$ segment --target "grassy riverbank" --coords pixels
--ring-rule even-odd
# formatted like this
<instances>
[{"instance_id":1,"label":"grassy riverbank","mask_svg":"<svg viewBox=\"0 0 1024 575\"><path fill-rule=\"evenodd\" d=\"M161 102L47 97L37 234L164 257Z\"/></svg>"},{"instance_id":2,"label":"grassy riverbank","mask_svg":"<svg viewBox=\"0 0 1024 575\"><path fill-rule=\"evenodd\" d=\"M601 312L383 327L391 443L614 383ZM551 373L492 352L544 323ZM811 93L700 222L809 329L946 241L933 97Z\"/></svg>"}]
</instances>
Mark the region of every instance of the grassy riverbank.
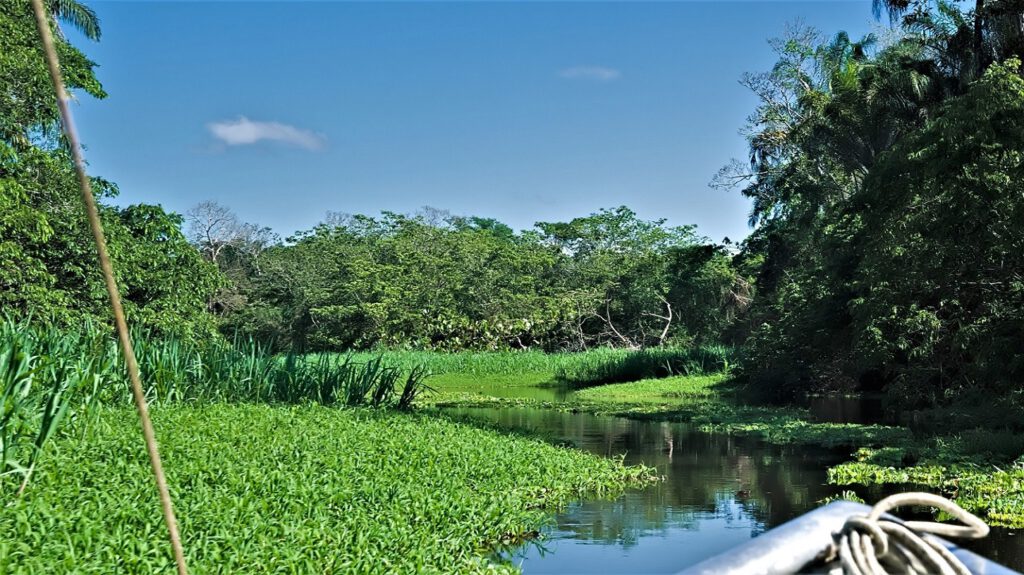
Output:
<instances>
[{"instance_id":1,"label":"grassy riverbank","mask_svg":"<svg viewBox=\"0 0 1024 575\"><path fill-rule=\"evenodd\" d=\"M580 352L548 353L537 351L509 351L448 353L427 351L400 351L360 352L352 354L337 354L339 358L350 357L357 362L364 362L380 356L386 364L402 367L422 366L434 375L490 378L506 376L521 382L524 377L544 381L556 381L575 387L632 381L681 374L693 375L720 372L728 368L733 359L734 349L723 346L694 346L645 350L615 349L602 347Z\"/></svg>"},{"instance_id":2,"label":"grassy riverbank","mask_svg":"<svg viewBox=\"0 0 1024 575\"><path fill-rule=\"evenodd\" d=\"M927 487L950 497L994 525L1024 528L1024 434L969 427L958 432L932 433L914 432L908 427L851 423L817 422L808 411L799 407L743 404L740 400L747 394L725 374L696 376L680 376L593 387L577 391L564 401L491 397L480 393L468 394L459 389L440 384L432 402L441 406L504 406L537 407L618 416L636 419L689 422L706 431L757 436L774 443L804 443L849 449L851 461L827 470L829 482L837 485L908 484Z\"/></svg>"},{"instance_id":3,"label":"grassy riverbank","mask_svg":"<svg viewBox=\"0 0 1024 575\"><path fill-rule=\"evenodd\" d=\"M213 404L201 407L178 405L153 411L192 569L197 573L394 572L483 572L495 567L481 557L488 549L532 535L556 507L577 497L611 494L652 479L648 470L531 440L426 416L357 409ZM85 435L64 437L52 444L52 453L24 496L0 513L0 573L36 573L57 571L151 573L171 568L158 507L133 412L126 409L105 410Z\"/></svg>"}]
</instances>

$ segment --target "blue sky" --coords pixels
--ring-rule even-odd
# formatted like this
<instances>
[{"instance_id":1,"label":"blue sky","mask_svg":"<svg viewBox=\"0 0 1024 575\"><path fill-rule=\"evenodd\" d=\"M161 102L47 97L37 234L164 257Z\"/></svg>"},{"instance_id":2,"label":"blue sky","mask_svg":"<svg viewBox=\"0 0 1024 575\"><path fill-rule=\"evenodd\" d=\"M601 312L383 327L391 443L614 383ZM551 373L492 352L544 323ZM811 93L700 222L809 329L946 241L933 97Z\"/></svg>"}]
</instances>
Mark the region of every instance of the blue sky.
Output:
<instances>
[{"instance_id":1,"label":"blue sky","mask_svg":"<svg viewBox=\"0 0 1024 575\"><path fill-rule=\"evenodd\" d=\"M672 224L693 224L714 240L745 237L748 204L740 195L707 187L715 172L732 158L744 156L745 144L738 132L756 102L737 82L743 72L767 70L774 60L766 42L798 18L830 35L842 28L858 36L874 27L869 0L818 2L532 3L153 2L91 2L101 19L104 38L96 45L71 35L100 66L98 73L110 96L102 102L83 98L75 109L91 171L121 185L120 203L155 202L179 213L205 199L231 206L242 219L270 226L283 235L313 226L328 211L375 214L383 210L409 212L427 204L459 214L495 217L517 228L584 215L601 208L627 204L645 218L666 218Z\"/></svg>"}]
</instances>

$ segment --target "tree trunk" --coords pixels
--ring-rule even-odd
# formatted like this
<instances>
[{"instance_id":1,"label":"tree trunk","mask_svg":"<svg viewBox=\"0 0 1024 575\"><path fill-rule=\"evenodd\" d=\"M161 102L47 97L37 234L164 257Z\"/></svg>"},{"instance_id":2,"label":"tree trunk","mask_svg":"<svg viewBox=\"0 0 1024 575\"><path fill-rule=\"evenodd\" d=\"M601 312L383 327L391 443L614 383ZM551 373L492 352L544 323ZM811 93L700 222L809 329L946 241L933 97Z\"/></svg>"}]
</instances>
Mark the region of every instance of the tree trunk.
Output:
<instances>
[{"instance_id":1,"label":"tree trunk","mask_svg":"<svg viewBox=\"0 0 1024 575\"><path fill-rule=\"evenodd\" d=\"M975 4L974 19L974 35L973 39L974 49L975 79L979 79L983 71L983 60L982 55L984 47L983 27L984 19L983 15L984 7L984 0L976 0Z\"/></svg>"}]
</instances>

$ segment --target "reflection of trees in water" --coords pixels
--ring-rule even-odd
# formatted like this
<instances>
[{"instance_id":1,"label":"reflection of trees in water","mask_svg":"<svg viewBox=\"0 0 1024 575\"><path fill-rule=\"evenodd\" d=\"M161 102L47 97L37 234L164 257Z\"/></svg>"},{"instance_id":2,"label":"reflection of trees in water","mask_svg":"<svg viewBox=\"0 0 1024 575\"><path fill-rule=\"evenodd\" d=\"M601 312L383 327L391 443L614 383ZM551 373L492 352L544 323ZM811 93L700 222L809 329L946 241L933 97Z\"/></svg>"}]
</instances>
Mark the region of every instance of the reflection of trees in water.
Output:
<instances>
[{"instance_id":1,"label":"reflection of trees in water","mask_svg":"<svg viewBox=\"0 0 1024 575\"><path fill-rule=\"evenodd\" d=\"M557 516L559 536L631 547L644 535L664 533L669 528L699 530L703 520L714 518L736 527L749 528L754 535L812 509L819 500L836 491L824 485L826 467L842 460L842 453L805 446L780 446L767 444L755 438L699 432L681 423L639 421L549 410L513 409L464 410L506 428L531 431L604 456L626 455L626 463L642 463L654 467L667 478L665 482L642 490L632 491L612 501L589 501L572 504Z\"/></svg>"},{"instance_id":2,"label":"reflection of trees in water","mask_svg":"<svg viewBox=\"0 0 1024 575\"><path fill-rule=\"evenodd\" d=\"M750 437L702 433L680 423L638 421L548 410L512 409L477 409L456 411L497 424L501 428L531 432L605 456L626 455L626 463L643 463L657 468L668 480L649 488L629 492L614 500L576 502L557 516L556 538L574 539L630 548L646 535L665 535L669 529L699 530L703 528L721 528L723 522L729 527L749 529L752 536L811 510L823 497L837 493L839 489L825 485L825 468L845 460L848 453L803 445L777 446ZM988 538L967 544L972 550L1005 565L1024 566L1024 546L1018 543L1020 536L1007 529L995 529ZM907 486L855 486L858 495L873 502L892 492L907 490ZM543 539L503 554L507 558L526 557L532 549L544 555ZM716 526L710 527L707 521L714 518Z\"/></svg>"}]
</instances>

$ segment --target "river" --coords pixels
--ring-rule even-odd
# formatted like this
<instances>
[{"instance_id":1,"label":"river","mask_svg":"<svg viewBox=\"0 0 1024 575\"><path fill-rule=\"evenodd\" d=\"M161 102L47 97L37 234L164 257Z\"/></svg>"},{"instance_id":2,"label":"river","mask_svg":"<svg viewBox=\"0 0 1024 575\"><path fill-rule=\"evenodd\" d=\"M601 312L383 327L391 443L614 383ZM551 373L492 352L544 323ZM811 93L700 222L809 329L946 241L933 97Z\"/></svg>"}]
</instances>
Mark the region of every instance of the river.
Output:
<instances>
[{"instance_id":1,"label":"river","mask_svg":"<svg viewBox=\"0 0 1024 575\"><path fill-rule=\"evenodd\" d=\"M656 468L666 481L644 489L631 490L614 499L581 501L569 505L555 516L539 540L500 553L501 558L520 566L525 574L568 573L614 574L623 573L673 573L723 551L818 506L820 501L845 489L826 484L826 468L849 458L849 450L800 445L774 445L753 437L701 432L684 423L654 422L532 408L461 408L445 410L455 418L483 421L504 428L528 432L602 456L624 456L626 464L641 463ZM976 551L1014 569L1024 570L1024 544L1013 530L995 529L987 539L970 546ZM875 419L880 410L870 401L818 399L812 400L811 411L824 420ZM504 395L545 399L564 399L567 392L534 388L505 388ZM852 489L870 503L893 491L909 490L913 486L859 487Z\"/></svg>"}]
</instances>

